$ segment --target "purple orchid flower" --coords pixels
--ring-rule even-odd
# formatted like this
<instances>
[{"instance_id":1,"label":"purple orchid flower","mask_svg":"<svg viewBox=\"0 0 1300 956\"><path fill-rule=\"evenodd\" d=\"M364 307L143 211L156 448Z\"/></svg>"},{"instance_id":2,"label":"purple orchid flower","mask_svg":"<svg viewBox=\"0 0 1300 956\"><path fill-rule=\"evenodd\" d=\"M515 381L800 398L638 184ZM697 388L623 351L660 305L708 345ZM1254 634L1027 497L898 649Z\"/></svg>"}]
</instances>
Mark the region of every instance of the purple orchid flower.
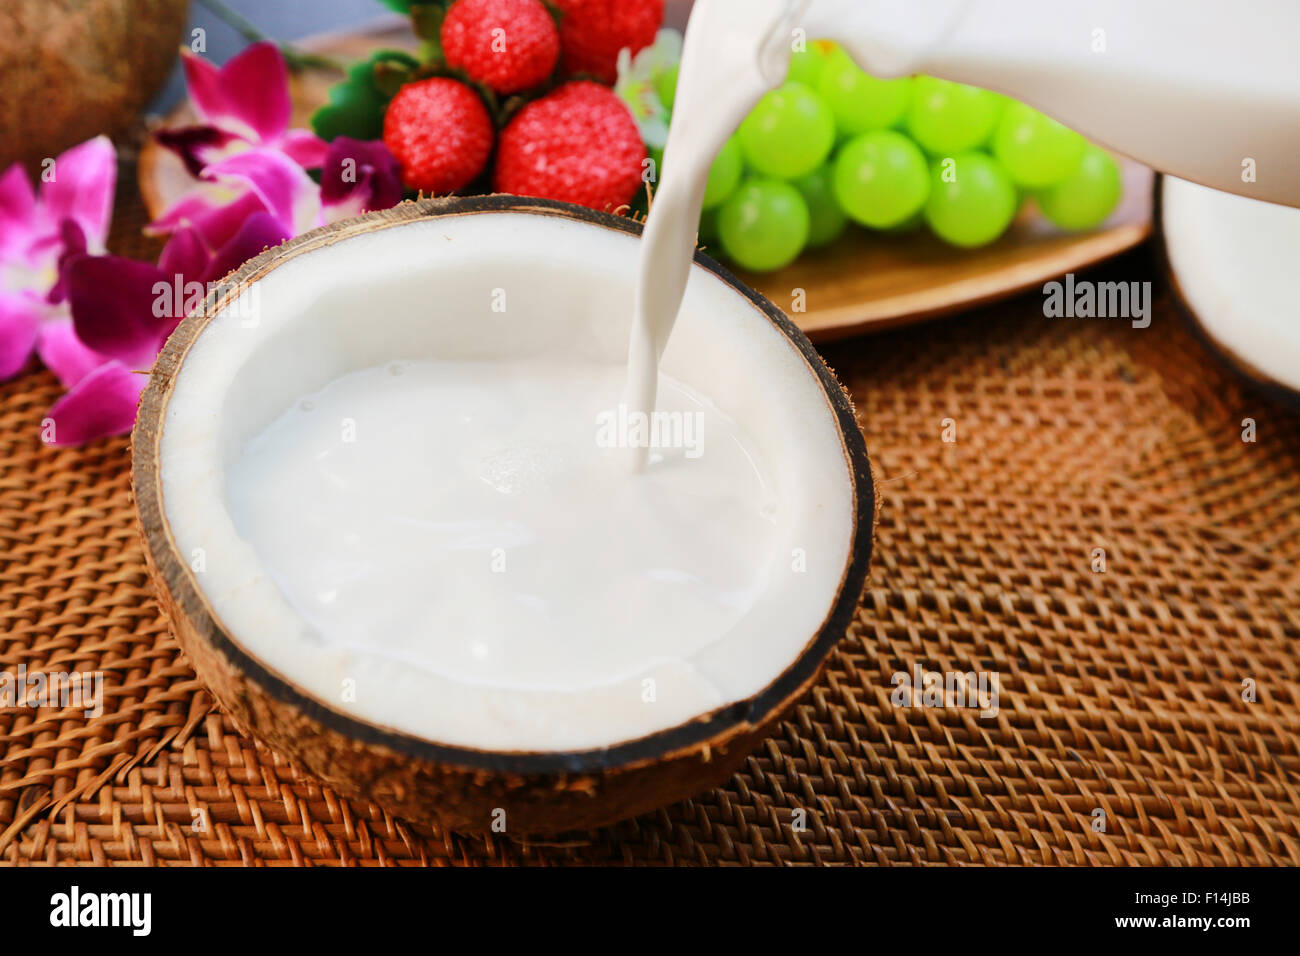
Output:
<instances>
[{"instance_id":1,"label":"purple orchid flower","mask_svg":"<svg viewBox=\"0 0 1300 956\"><path fill-rule=\"evenodd\" d=\"M284 56L273 43L256 43L219 68L193 53L185 52L183 60L191 102L204 124L184 129L164 130L155 134L159 141L182 155L195 184L147 228L153 233L167 235L186 225L198 229L210 246L225 243L246 217L258 211L270 213L292 235L366 211L391 207L403 198L399 165L382 142L364 142L341 136L328 145L308 131L288 129L292 111ZM320 188L303 171L321 166Z\"/></svg>"},{"instance_id":2,"label":"purple orchid flower","mask_svg":"<svg viewBox=\"0 0 1300 956\"><path fill-rule=\"evenodd\" d=\"M71 322L60 286L60 263L70 255L102 252L107 237L116 180L116 158L108 138L96 137L64 152L43 172L39 195L32 187L23 169L15 163L0 178L0 380L23 370L34 351L58 374L67 350L66 339L71 333Z\"/></svg>"},{"instance_id":3,"label":"purple orchid flower","mask_svg":"<svg viewBox=\"0 0 1300 956\"><path fill-rule=\"evenodd\" d=\"M218 246L210 246L204 235L190 225L177 229L162 251L157 265L110 255L73 254L64 259L61 271L71 318L51 341L50 354L43 357L68 390L47 414L54 426L48 441L53 444L79 444L103 436L127 433L134 423L139 397L147 382L147 373L169 335L188 313L201 306L212 284L261 251L290 237L276 218L265 212L253 212Z\"/></svg>"},{"instance_id":4,"label":"purple orchid flower","mask_svg":"<svg viewBox=\"0 0 1300 956\"><path fill-rule=\"evenodd\" d=\"M181 50L190 101L203 122L194 126L157 132L158 141L178 154L196 180L205 168L248 148L276 149L304 168L320 168L328 148L324 141L306 129L289 129L292 113L287 68L281 51L272 43L262 42L251 45L220 68L189 50Z\"/></svg>"},{"instance_id":5,"label":"purple orchid flower","mask_svg":"<svg viewBox=\"0 0 1300 956\"><path fill-rule=\"evenodd\" d=\"M21 167L13 166L0 177L0 378L22 371L35 351L68 391L51 408L42 427L44 441L63 446L130 431L146 376L166 338L210 284L268 246L277 245L292 234L294 217L314 221L319 218L319 201L294 204L306 174L284 156L262 171L254 156L217 169L214 176L245 188L249 200L221 210L207 223L207 233L190 226L177 226L156 265L104 254L116 177L116 158L110 142L101 136L60 154L37 194ZM291 223L287 226L265 209L269 204Z\"/></svg>"},{"instance_id":6,"label":"purple orchid flower","mask_svg":"<svg viewBox=\"0 0 1300 956\"><path fill-rule=\"evenodd\" d=\"M255 196L266 212L270 213L293 236L317 227L323 221L320 190L304 170L281 152L271 149L255 149L236 154L204 169L202 178L221 187L245 190Z\"/></svg>"},{"instance_id":7,"label":"purple orchid flower","mask_svg":"<svg viewBox=\"0 0 1300 956\"><path fill-rule=\"evenodd\" d=\"M140 394L160 348L182 318L204 301L209 287L260 251L325 223L399 203L403 194L398 163L383 144L340 137L328 145L306 130L289 130L291 114L287 69L277 47L256 43L220 69L188 52L183 56L190 96L203 125L160 133L158 138L181 154L195 178L194 186L148 228L170 237L156 265L104 254L116 178L114 148L103 136L59 155L47 181L35 192L22 169L14 165L0 177L0 379L24 369L35 351L68 391L49 410L42 438L63 446L131 430ZM321 167L319 188L305 169Z\"/></svg>"},{"instance_id":8,"label":"purple orchid flower","mask_svg":"<svg viewBox=\"0 0 1300 956\"><path fill-rule=\"evenodd\" d=\"M339 137L330 146L322 168L320 188L300 167L278 150L257 148L234 154L202 170L201 181L147 228L157 234L169 234L185 226L196 228L210 247L225 244L247 217L258 212L270 214L291 237L321 225L375 209L389 208L403 198L399 165L384 144Z\"/></svg>"},{"instance_id":9,"label":"purple orchid flower","mask_svg":"<svg viewBox=\"0 0 1300 956\"><path fill-rule=\"evenodd\" d=\"M369 211L388 208L400 202L403 196L400 165L385 145L379 141L361 141L340 135L331 144L322 166L320 192L325 221L332 222Z\"/></svg>"},{"instance_id":10,"label":"purple orchid flower","mask_svg":"<svg viewBox=\"0 0 1300 956\"><path fill-rule=\"evenodd\" d=\"M43 423L43 438L55 444L74 443L130 429L144 378L84 342L75 331L67 269L77 260L99 258L105 247L116 180L116 157L111 143L103 136L76 146L56 158L37 195L20 166L12 166L0 179L0 377L8 377L23 369L35 351L69 392L54 404Z\"/></svg>"},{"instance_id":11,"label":"purple orchid flower","mask_svg":"<svg viewBox=\"0 0 1300 956\"><path fill-rule=\"evenodd\" d=\"M278 150L257 148L238 153L204 169L200 183L183 195L161 216L146 227L150 233L166 235L186 227L196 229L208 247L215 249L231 239L249 216L259 213L270 214L288 236L298 235L323 223L320 189L302 168Z\"/></svg>"}]
</instances>

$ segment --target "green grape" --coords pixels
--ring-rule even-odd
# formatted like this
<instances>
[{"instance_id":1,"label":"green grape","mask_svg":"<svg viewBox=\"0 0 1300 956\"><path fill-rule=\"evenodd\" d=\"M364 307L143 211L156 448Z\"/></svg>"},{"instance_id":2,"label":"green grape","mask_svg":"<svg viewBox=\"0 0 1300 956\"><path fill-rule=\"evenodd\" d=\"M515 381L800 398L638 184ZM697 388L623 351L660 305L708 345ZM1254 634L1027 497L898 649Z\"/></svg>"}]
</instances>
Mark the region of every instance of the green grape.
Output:
<instances>
[{"instance_id":1,"label":"green grape","mask_svg":"<svg viewBox=\"0 0 1300 956\"><path fill-rule=\"evenodd\" d=\"M983 145L993 132L1004 109L1005 98L988 90L920 75L914 81L911 103L906 115L905 128L923 149L933 156L949 156Z\"/></svg>"},{"instance_id":2,"label":"green grape","mask_svg":"<svg viewBox=\"0 0 1300 956\"><path fill-rule=\"evenodd\" d=\"M812 89L817 89L822 72L831 59L841 48L833 41L823 39L810 41L803 50L793 52L786 80L802 83Z\"/></svg>"},{"instance_id":3,"label":"green grape","mask_svg":"<svg viewBox=\"0 0 1300 956\"><path fill-rule=\"evenodd\" d=\"M841 148L832 165L832 187L840 208L856 222L882 230L902 223L922 208L928 195L930 183L925 157L915 143L899 132L888 130L877 130L856 136Z\"/></svg>"},{"instance_id":4,"label":"green grape","mask_svg":"<svg viewBox=\"0 0 1300 956\"><path fill-rule=\"evenodd\" d=\"M780 180L752 178L743 183L719 209L717 223L719 237L723 250L739 266L755 272L771 271L788 265L802 250L809 235L810 219L808 209L799 191L788 183Z\"/></svg>"},{"instance_id":5,"label":"green grape","mask_svg":"<svg viewBox=\"0 0 1300 956\"><path fill-rule=\"evenodd\" d=\"M1094 145L1088 144L1075 170L1064 179L1037 194L1038 204L1045 217L1059 228L1074 231L1091 229L1101 224L1111 213L1119 201L1122 191L1121 173L1117 162L1108 152Z\"/></svg>"},{"instance_id":6,"label":"green grape","mask_svg":"<svg viewBox=\"0 0 1300 956\"><path fill-rule=\"evenodd\" d=\"M793 183L802 195L808 208L810 220L808 245L812 247L824 246L832 242L842 234L847 224L847 218L837 203L833 191L830 165L824 165Z\"/></svg>"},{"instance_id":7,"label":"green grape","mask_svg":"<svg viewBox=\"0 0 1300 956\"><path fill-rule=\"evenodd\" d=\"M965 248L982 246L999 237L1013 220L1017 209L1017 194L1011 179L998 162L983 152L968 151L935 163L931 171L931 190L924 209L925 220L935 234L950 244Z\"/></svg>"},{"instance_id":8,"label":"green grape","mask_svg":"<svg viewBox=\"0 0 1300 956\"><path fill-rule=\"evenodd\" d=\"M715 159L710 169L703 200L703 208L708 209L718 206L729 197L739 184L744 171L742 152L735 135L727 140Z\"/></svg>"},{"instance_id":9,"label":"green grape","mask_svg":"<svg viewBox=\"0 0 1300 956\"><path fill-rule=\"evenodd\" d=\"M790 82L766 94L741 124L737 133L746 164L763 175L783 179L793 179L807 174L823 163L833 146L835 135L834 118L829 108L814 91L797 82Z\"/></svg>"},{"instance_id":10,"label":"green grape","mask_svg":"<svg viewBox=\"0 0 1300 956\"><path fill-rule=\"evenodd\" d=\"M823 69L817 89L832 111L840 134L847 137L875 129L895 126L904 116L911 98L913 81L910 77L892 80L881 80L871 76L859 68L845 51L837 50Z\"/></svg>"},{"instance_id":11,"label":"green grape","mask_svg":"<svg viewBox=\"0 0 1300 956\"><path fill-rule=\"evenodd\" d=\"M1062 181L1076 169L1087 144L1082 136L1025 104L1012 102L1005 111L993 136L992 149L1016 184L1032 190L1040 189Z\"/></svg>"},{"instance_id":12,"label":"green grape","mask_svg":"<svg viewBox=\"0 0 1300 956\"><path fill-rule=\"evenodd\" d=\"M674 65L659 73L653 80L654 89L661 102L670 111L674 105L679 73L679 65Z\"/></svg>"}]
</instances>

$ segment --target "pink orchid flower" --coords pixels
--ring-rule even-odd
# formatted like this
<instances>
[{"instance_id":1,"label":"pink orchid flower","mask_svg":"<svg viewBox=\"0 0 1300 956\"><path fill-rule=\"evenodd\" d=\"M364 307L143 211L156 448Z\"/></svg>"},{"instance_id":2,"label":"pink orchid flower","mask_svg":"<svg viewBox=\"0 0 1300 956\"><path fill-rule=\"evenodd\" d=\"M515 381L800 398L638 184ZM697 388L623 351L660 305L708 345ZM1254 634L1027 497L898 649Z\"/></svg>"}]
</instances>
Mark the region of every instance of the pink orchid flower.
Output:
<instances>
[{"instance_id":1,"label":"pink orchid flower","mask_svg":"<svg viewBox=\"0 0 1300 956\"><path fill-rule=\"evenodd\" d=\"M257 148L235 154L203 169L200 183L183 195L161 216L145 228L153 234L168 235L185 228L194 228L209 248L219 248L234 235L249 216L259 213L270 215L287 236L299 235L323 223L320 189L301 167L278 150Z\"/></svg>"},{"instance_id":2,"label":"pink orchid flower","mask_svg":"<svg viewBox=\"0 0 1300 956\"><path fill-rule=\"evenodd\" d=\"M299 235L318 226L372 210L388 208L400 201L403 193L398 162L381 142L366 142L339 136L330 146L322 166L320 187L300 167L278 150L257 148L235 154L201 170L201 181L148 227L151 232L164 235L186 226L195 228L210 246L217 247L227 241L246 217L258 211L270 214L289 236Z\"/></svg>"},{"instance_id":3,"label":"pink orchid flower","mask_svg":"<svg viewBox=\"0 0 1300 956\"><path fill-rule=\"evenodd\" d=\"M69 149L44 168L39 193L34 191L24 170L15 163L0 178L0 380L23 370L34 351L64 382L81 376L81 358L73 355L75 343L71 321L60 285L60 263L70 255L103 252L108 231L116 181L116 156L109 140L101 136Z\"/></svg>"},{"instance_id":4,"label":"pink orchid flower","mask_svg":"<svg viewBox=\"0 0 1300 956\"><path fill-rule=\"evenodd\" d=\"M111 143L103 136L76 146L59 156L43 175L39 194L33 191L24 171L15 164L0 179L0 378L22 371L34 351L69 391L50 408L42 427L42 438L53 444L75 443L130 429L144 379L83 341L76 332L70 301L67 268L78 259L98 258L105 248L116 180L116 157Z\"/></svg>"},{"instance_id":5,"label":"pink orchid flower","mask_svg":"<svg viewBox=\"0 0 1300 956\"><path fill-rule=\"evenodd\" d=\"M220 68L190 50L182 49L182 58L190 101L202 122L196 126L158 131L157 140L178 154L196 180L204 168L249 148L277 150L304 168L317 168L323 163L328 145L307 129L289 129L292 112L287 69L282 53L273 43L261 42L251 45Z\"/></svg>"},{"instance_id":6,"label":"pink orchid flower","mask_svg":"<svg viewBox=\"0 0 1300 956\"><path fill-rule=\"evenodd\" d=\"M283 156L263 164L253 151L214 167L213 177L247 191L247 201L217 210L201 229L178 224L156 265L104 254L116 177L116 157L109 141L101 136L57 156L37 194L21 167L13 166L0 177L0 378L22 371L35 351L68 391L49 410L42 425L42 440L57 445L75 444L130 431L147 375L165 339L178 324L192 298L173 296L172 290L204 289L267 247L279 244L293 233L294 225L319 220L319 199L306 172ZM304 197L302 180L312 187Z\"/></svg>"},{"instance_id":7,"label":"pink orchid flower","mask_svg":"<svg viewBox=\"0 0 1300 956\"><path fill-rule=\"evenodd\" d=\"M255 43L220 68L189 51L182 52L190 100L205 125L155 132L158 141L181 155L194 179L193 186L147 228L155 234L168 234L185 225L194 226L214 247L226 241L246 216L258 211L270 213L291 236L364 211L391 207L403 198L399 166L382 142L363 142L340 136L329 145L306 130L289 130L292 111L287 68L281 51L273 43ZM304 171L321 167L320 187Z\"/></svg>"},{"instance_id":8,"label":"pink orchid flower","mask_svg":"<svg viewBox=\"0 0 1300 956\"><path fill-rule=\"evenodd\" d=\"M331 144L322 166L320 192L324 217L329 222L375 210L389 208L402 200L403 194L400 165L382 141L360 141L339 135Z\"/></svg>"},{"instance_id":9,"label":"pink orchid flower","mask_svg":"<svg viewBox=\"0 0 1300 956\"><path fill-rule=\"evenodd\" d=\"M214 247L197 229L188 226L177 229L162 251L157 265L111 255L70 254L62 263L62 281L71 314L68 330L56 340L56 348L46 361L70 390L51 408L48 417L54 426L46 440L53 444L80 444L98 437L127 433L134 423L138 401L158 352L187 312L198 306L209 287L248 259L290 237L272 215L256 211L245 218L225 241Z\"/></svg>"},{"instance_id":10,"label":"pink orchid flower","mask_svg":"<svg viewBox=\"0 0 1300 956\"><path fill-rule=\"evenodd\" d=\"M255 44L220 69L191 54L184 57L191 98L205 125L158 135L181 154L195 176L195 185L150 226L150 231L170 236L156 265L104 254L116 177L114 149L104 136L61 154L37 195L22 169L14 165L0 177L0 379L23 370L35 351L67 389L42 423L42 439L55 445L75 444L130 431L149 370L167 337L212 285L264 249L328 222L396 204L403 197L399 166L383 143L338 138L328 146L308 131L291 129L287 71L280 51L271 44ZM319 187L305 171L321 166Z\"/></svg>"}]
</instances>

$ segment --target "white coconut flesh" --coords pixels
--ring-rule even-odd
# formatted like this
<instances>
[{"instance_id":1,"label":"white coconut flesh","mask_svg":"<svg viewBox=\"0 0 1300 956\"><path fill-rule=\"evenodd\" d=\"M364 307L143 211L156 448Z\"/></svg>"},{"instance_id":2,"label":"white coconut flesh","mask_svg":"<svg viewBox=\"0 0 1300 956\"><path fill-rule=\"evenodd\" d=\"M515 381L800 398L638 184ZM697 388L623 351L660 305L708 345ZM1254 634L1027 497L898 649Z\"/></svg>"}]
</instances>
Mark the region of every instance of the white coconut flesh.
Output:
<instances>
[{"instance_id":1,"label":"white coconut flesh","mask_svg":"<svg viewBox=\"0 0 1300 956\"><path fill-rule=\"evenodd\" d=\"M1174 178L1164 177L1161 198L1163 230L1169 262L1184 299L1207 336L1237 362L1253 372L1294 389L1300 389L1300 303L1295 290L1296 272L1300 265L1300 209L1245 198Z\"/></svg>"},{"instance_id":2,"label":"white coconut flesh","mask_svg":"<svg viewBox=\"0 0 1300 956\"><path fill-rule=\"evenodd\" d=\"M246 653L313 699L357 719L443 744L492 750L551 752L605 747L660 731L762 691L816 638L836 598L850 556L854 501L849 466L831 406L805 359L753 304L711 273L696 267L661 372L659 427L648 472L631 474L621 442L638 440L635 420L619 421L638 240L592 224L517 211L421 220L376 230L302 253L274 269L212 320L185 356L164 416L159 452L164 509L180 555L219 622Z\"/></svg>"}]
</instances>

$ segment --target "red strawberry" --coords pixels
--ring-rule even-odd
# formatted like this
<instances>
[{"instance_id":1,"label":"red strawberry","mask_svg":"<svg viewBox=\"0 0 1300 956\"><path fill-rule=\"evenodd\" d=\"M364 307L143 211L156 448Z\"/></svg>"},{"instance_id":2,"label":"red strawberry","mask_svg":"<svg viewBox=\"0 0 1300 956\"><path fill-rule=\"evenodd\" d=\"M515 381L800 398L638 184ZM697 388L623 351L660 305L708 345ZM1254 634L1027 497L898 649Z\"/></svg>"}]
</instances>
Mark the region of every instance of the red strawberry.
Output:
<instances>
[{"instance_id":1,"label":"red strawberry","mask_svg":"<svg viewBox=\"0 0 1300 956\"><path fill-rule=\"evenodd\" d=\"M569 82L548 95L523 107L501 133L495 169L495 190L500 192L562 200L598 210L611 209L631 201L641 185L642 164L647 153L636 125L626 105L608 88L592 81Z\"/></svg>"},{"instance_id":2,"label":"red strawberry","mask_svg":"<svg viewBox=\"0 0 1300 956\"><path fill-rule=\"evenodd\" d=\"M384 119L383 141L401 165L403 182L409 187L437 195L458 190L471 182L483 169L492 147L493 131L491 119L480 97L464 84L448 78L432 78L403 86L389 104Z\"/></svg>"},{"instance_id":3,"label":"red strawberry","mask_svg":"<svg viewBox=\"0 0 1300 956\"><path fill-rule=\"evenodd\" d=\"M554 20L539 0L459 0L448 11L441 28L441 42L447 65L452 68L464 70L469 77L502 93L518 92L539 84L549 77L559 57L560 43Z\"/></svg>"},{"instance_id":4,"label":"red strawberry","mask_svg":"<svg viewBox=\"0 0 1300 956\"><path fill-rule=\"evenodd\" d=\"M610 85L617 80L617 58L621 49L628 47L634 54L654 41L664 13L664 0L552 0L563 13L560 24L560 33L565 69L572 73L591 73Z\"/></svg>"}]
</instances>

